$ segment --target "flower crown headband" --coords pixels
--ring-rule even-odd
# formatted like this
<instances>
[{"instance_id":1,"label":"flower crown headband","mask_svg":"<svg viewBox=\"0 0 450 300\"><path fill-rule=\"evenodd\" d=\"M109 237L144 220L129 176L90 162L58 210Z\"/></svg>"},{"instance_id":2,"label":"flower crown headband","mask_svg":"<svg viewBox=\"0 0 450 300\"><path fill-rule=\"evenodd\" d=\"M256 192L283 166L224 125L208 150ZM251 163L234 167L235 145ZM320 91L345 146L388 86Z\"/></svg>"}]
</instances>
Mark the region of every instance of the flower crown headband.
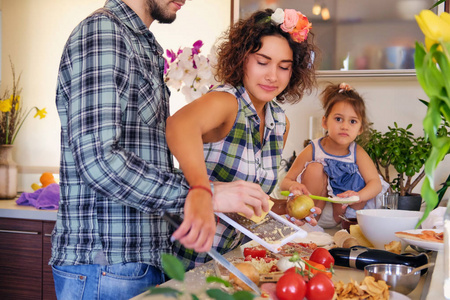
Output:
<instances>
[{"instance_id":1,"label":"flower crown headband","mask_svg":"<svg viewBox=\"0 0 450 300\"><path fill-rule=\"evenodd\" d=\"M299 12L294 9L285 9L277 8L270 18L273 23L280 26L283 31L289 33L295 42L300 43L306 40L312 25L308 20L306 16Z\"/></svg>"}]
</instances>

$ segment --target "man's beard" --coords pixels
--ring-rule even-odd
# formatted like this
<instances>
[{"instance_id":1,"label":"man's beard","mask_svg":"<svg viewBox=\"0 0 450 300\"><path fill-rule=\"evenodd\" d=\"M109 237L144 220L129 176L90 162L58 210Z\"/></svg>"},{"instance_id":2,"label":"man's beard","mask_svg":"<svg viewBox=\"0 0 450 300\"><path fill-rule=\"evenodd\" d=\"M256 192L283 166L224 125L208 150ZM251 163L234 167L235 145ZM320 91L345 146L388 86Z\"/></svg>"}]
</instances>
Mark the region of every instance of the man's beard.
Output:
<instances>
[{"instance_id":1,"label":"man's beard","mask_svg":"<svg viewBox=\"0 0 450 300\"><path fill-rule=\"evenodd\" d=\"M176 18L176 14L170 14L169 12L165 11L163 7L155 0L147 0L147 4L148 8L150 11L150 16L155 20L159 21L159 23L168 24L172 23Z\"/></svg>"}]
</instances>

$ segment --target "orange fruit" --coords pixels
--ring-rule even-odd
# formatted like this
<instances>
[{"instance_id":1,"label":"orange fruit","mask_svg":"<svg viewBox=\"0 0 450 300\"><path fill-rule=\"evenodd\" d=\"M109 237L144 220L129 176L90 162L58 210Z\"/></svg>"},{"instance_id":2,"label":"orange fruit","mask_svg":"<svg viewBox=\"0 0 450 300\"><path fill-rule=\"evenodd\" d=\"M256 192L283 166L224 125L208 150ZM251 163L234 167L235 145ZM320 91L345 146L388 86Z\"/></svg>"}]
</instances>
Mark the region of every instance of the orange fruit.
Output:
<instances>
[{"instance_id":1,"label":"orange fruit","mask_svg":"<svg viewBox=\"0 0 450 300\"><path fill-rule=\"evenodd\" d=\"M46 172L42 173L42 174L40 178L40 181L42 185L42 187L45 187L53 183L57 183L56 182L52 173Z\"/></svg>"}]
</instances>

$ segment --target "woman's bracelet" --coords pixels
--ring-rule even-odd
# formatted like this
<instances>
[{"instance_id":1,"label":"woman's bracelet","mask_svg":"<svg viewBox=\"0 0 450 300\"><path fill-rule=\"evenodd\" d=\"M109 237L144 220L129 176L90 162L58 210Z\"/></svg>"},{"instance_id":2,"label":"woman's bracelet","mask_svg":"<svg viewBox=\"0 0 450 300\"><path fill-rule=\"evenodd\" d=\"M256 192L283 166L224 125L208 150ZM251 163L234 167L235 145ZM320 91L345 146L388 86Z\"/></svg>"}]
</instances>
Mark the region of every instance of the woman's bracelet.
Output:
<instances>
[{"instance_id":1,"label":"woman's bracelet","mask_svg":"<svg viewBox=\"0 0 450 300\"><path fill-rule=\"evenodd\" d=\"M202 189L208 192L211 196L212 197L213 197L213 193L211 189L207 187L200 185L194 185L196 186L191 186L189 189L189 191L196 189Z\"/></svg>"}]
</instances>

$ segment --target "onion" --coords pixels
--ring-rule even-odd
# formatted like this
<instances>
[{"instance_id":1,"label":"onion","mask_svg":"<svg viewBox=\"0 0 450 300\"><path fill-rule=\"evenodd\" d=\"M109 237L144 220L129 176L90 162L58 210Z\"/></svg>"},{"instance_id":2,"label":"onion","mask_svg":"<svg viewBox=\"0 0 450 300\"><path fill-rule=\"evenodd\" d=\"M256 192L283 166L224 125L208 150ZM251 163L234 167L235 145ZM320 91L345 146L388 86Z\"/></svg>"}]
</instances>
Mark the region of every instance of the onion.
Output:
<instances>
[{"instance_id":1,"label":"onion","mask_svg":"<svg viewBox=\"0 0 450 300\"><path fill-rule=\"evenodd\" d=\"M279 259L276 265L280 271L284 272L289 269L293 267L296 267L304 269L305 268L305 264L304 263L300 261L294 262L289 261L290 257L281 257L283 258Z\"/></svg>"}]
</instances>

